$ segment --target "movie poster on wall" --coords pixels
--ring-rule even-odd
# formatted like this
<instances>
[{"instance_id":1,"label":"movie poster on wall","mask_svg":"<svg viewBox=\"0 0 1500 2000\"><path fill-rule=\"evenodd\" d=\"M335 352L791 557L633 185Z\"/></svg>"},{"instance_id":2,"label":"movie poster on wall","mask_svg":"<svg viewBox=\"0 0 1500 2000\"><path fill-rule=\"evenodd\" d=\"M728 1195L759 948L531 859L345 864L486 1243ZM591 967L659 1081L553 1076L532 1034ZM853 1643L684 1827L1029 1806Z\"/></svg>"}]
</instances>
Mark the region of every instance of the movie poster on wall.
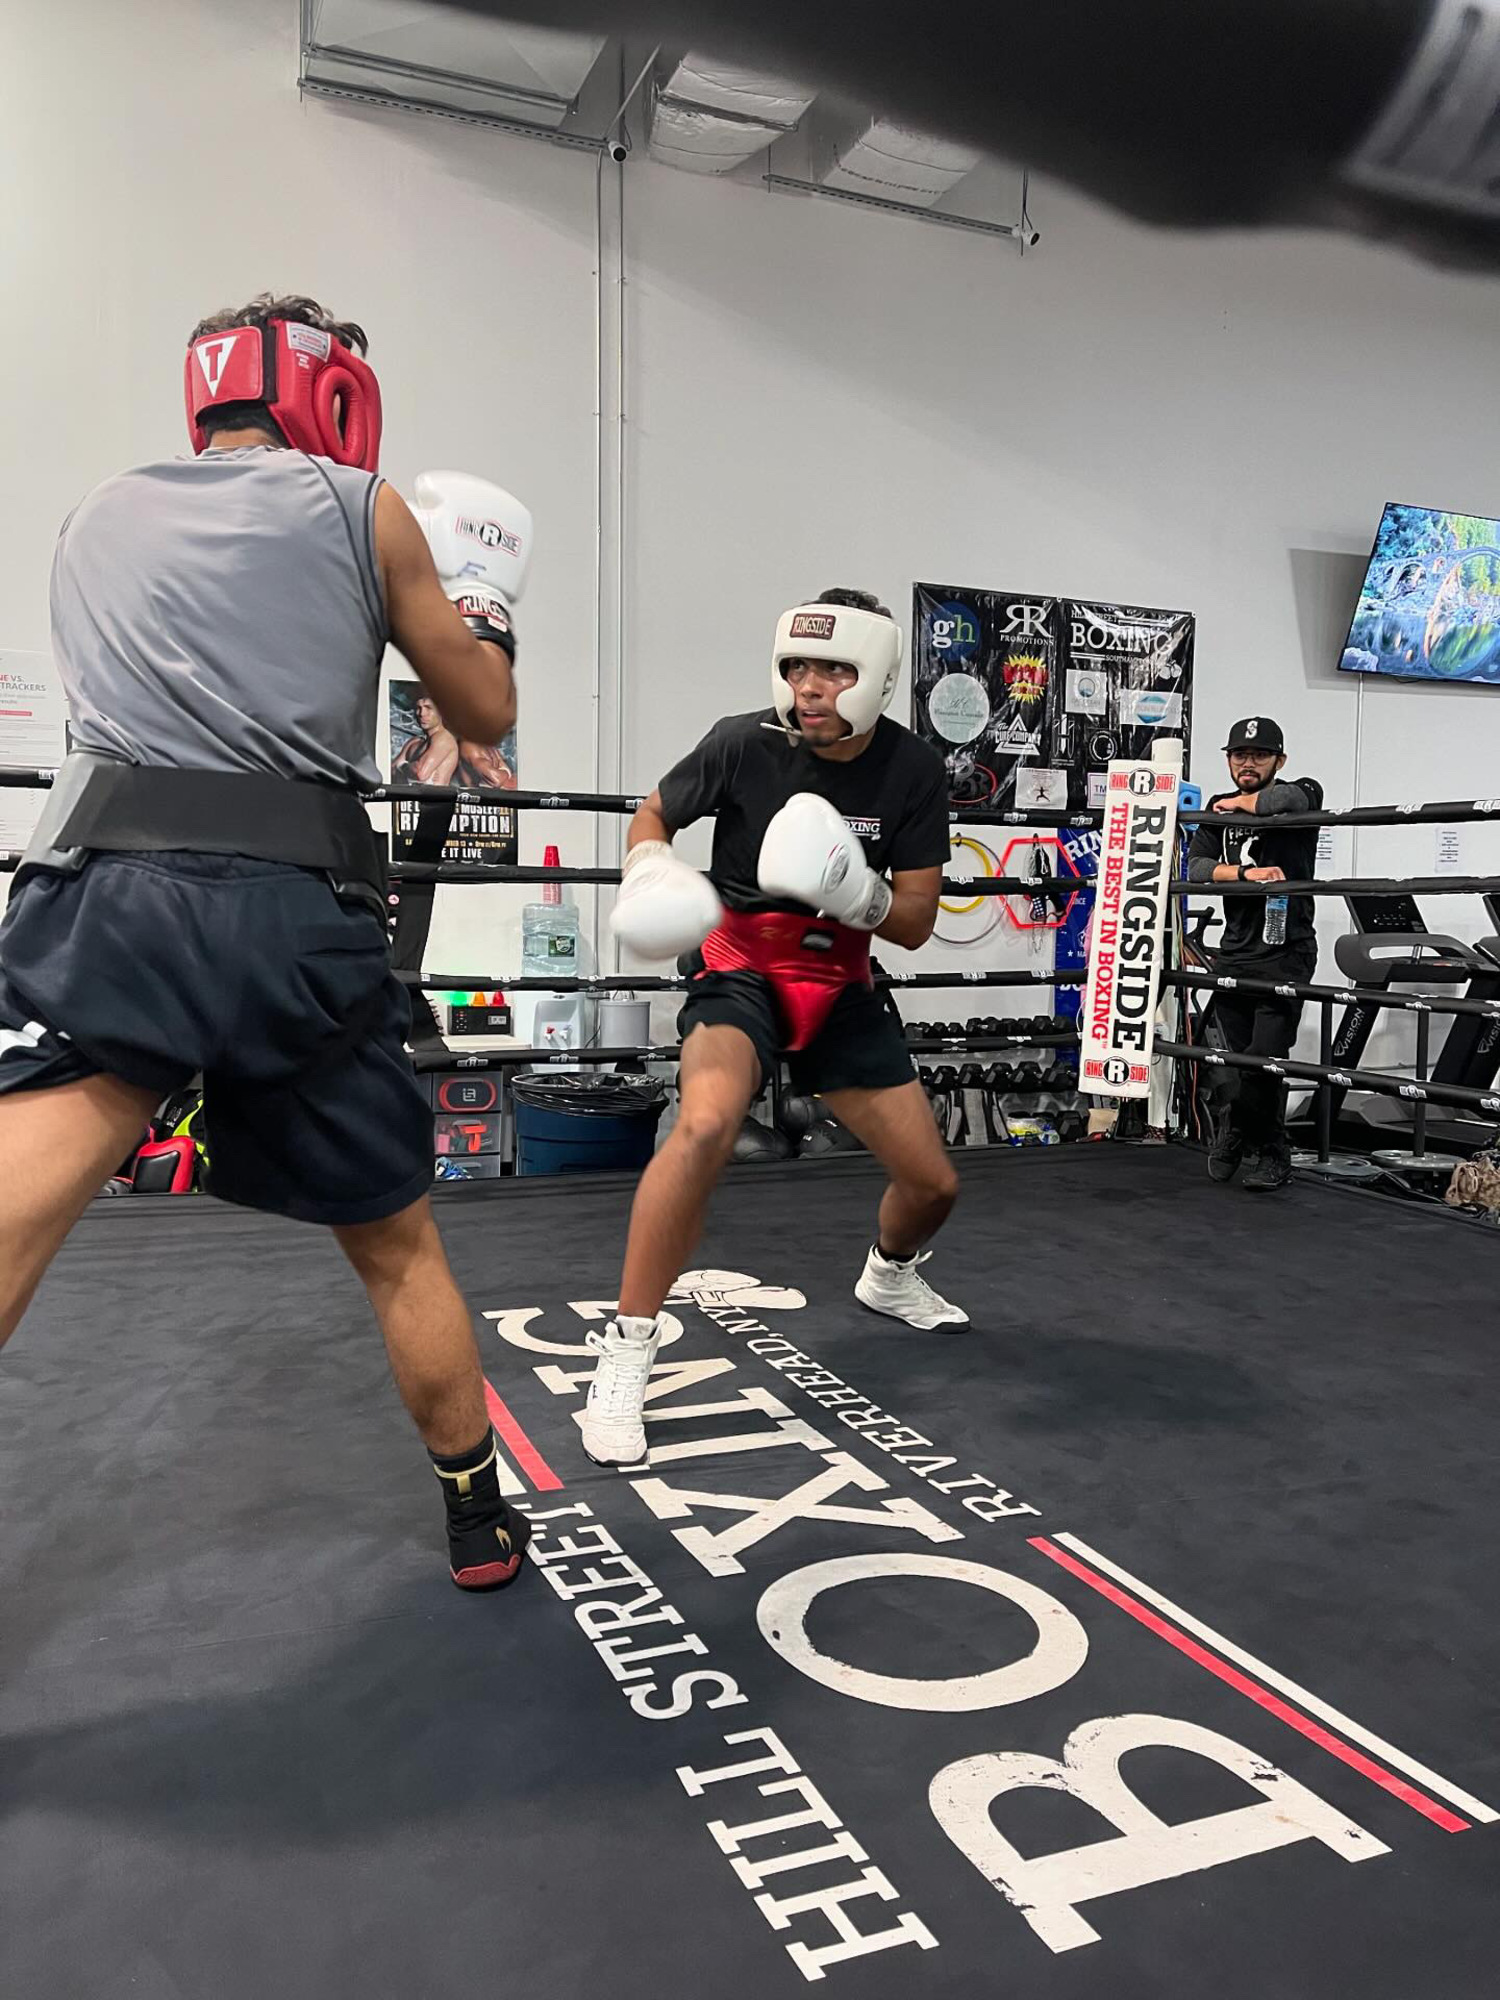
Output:
<instances>
[{"instance_id":1,"label":"movie poster on wall","mask_svg":"<svg viewBox=\"0 0 1500 2000\"><path fill-rule=\"evenodd\" d=\"M438 706L419 681L392 680L388 686L392 783L446 785L495 796L475 805L461 804L454 811L451 837L444 843L443 862L482 866L515 865L518 856L517 817L514 808L503 804L503 793L517 789L516 738L512 730L500 744L481 744L460 737L447 726ZM397 860L409 858L420 806L413 801L396 801L392 807L392 856Z\"/></svg>"},{"instance_id":2,"label":"movie poster on wall","mask_svg":"<svg viewBox=\"0 0 1500 2000\"><path fill-rule=\"evenodd\" d=\"M944 753L953 805L993 805L1017 811L1097 807L1106 766L1117 758L1149 758L1151 743L1160 735L1190 736L1194 615L1109 602L918 583L913 592L914 730Z\"/></svg>"},{"instance_id":3,"label":"movie poster on wall","mask_svg":"<svg viewBox=\"0 0 1500 2000\"><path fill-rule=\"evenodd\" d=\"M914 729L943 752L954 805L1015 805L1054 788L1049 750L1056 733L1061 628L1059 601L1048 597L920 584L913 588Z\"/></svg>"}]
</instances>

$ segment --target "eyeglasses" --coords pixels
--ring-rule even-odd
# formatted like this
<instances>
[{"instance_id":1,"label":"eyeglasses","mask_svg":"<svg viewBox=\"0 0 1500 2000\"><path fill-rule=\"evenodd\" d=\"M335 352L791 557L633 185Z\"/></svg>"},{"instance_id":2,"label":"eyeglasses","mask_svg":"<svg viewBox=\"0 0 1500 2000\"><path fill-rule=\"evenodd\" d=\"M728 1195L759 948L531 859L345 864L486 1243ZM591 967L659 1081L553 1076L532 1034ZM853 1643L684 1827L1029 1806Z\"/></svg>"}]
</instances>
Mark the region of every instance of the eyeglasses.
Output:
<instances>
[{"instance_id":1,"label":"eyeglasses","mask_svg":"<svg viewBox=\"0 0 1500 2000\"><path fill-rule=\"evenodd\" d=\"M794 660L782 663L782 677L794 688L804 684L812 675L837 687L849 687L858 680L858 669L841 662L811 662Z\"/></svg>"}]
</instances>

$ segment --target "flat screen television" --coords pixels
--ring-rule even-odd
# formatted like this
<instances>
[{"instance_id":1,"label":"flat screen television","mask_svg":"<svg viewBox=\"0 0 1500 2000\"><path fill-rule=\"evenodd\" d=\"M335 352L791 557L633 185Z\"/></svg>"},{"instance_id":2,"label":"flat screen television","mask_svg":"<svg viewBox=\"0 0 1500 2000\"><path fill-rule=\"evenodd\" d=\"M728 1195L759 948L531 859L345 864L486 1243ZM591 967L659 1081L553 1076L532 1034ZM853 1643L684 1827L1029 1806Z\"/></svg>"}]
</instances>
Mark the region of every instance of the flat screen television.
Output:
<instances>
[{"instance_id":1,"label":"flat screen television","mask_svg":"<svg viewBox=\"0 0 1500 2000\"><path fill-rule=\"evenodd\" d=\"M1392 503L1385 507L1340 665L1343 670L1449 682L1471 682L1500 686L1500 520Z\"/></svg>"}]
</instances>

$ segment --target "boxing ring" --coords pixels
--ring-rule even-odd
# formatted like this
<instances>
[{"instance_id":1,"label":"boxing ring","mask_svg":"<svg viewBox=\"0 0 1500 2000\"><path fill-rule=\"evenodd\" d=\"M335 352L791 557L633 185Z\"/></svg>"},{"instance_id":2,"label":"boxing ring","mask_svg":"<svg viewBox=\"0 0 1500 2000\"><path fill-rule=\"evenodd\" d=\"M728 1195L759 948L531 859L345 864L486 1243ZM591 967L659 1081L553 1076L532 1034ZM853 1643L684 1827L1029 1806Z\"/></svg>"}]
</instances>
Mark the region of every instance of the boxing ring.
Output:
<instances>
[{"instance_id":1,"label":"boxing ring","mask_svg":"<svg viewBox=\"0 0 1500 2000\"><path fill-rule=\"evenodd\" d=\"M584 1459L577 1425L623 1242L631 1179L513 1180L445 1191L444 1240L475 1312L508 1488L536 1524L530 1573L493 1600L455 1593L442 1566L431 1488L360 1297L327 1237L194 1200L100 1201L64 1251L0 1376L0 1906L0 1993L402 2000L468 1988L762 2000L815 1987L876 2000L1020 1990L1058 2000L1328 2000L1490 1995L1498 1949L1500 1607L1490 1586L1500 1505L1493 1228L1437 1208L1301 1177L1269 1205L1208 1184L1197 1150L1082 1144L966 1152L963 1199L942 1239L943 1281L974 1315L969 1335L926 1335L865 1313L850 1296L880 1177L860 1155L730 1169L694 1271L682 1274L648 1409L649 1471L622 1478ZM1500 1113L1490 1092L1288 1061L1288 1075ZM410 958L428 888L475 874L419 862L395 873L398 957ZM1500 1005L1370 991L1370 1005L1484 1016ZM565 1060L668 1059L667 1048L569 1052ZM965 985L1057 984L1055 974L999 972ZM1215 1050L1184 1040L1165 1053L1213 1069ZM418 990L470 983L407 969Z\"/></svg>"}]
</instances>

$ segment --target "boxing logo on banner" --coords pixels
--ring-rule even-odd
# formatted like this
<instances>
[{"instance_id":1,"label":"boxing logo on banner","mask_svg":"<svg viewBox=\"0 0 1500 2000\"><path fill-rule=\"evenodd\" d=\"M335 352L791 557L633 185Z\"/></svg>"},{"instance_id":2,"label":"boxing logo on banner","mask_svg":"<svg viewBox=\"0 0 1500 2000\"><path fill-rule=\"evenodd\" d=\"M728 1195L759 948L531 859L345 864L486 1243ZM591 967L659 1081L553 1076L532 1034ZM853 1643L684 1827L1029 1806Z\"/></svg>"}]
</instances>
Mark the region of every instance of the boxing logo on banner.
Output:
<instances>
[{"instance_id":1,"label":"boxing logo on banner","mask_svg":"<svg viewBox=\"0 0 1500 2000\"><path fill-rule=\"evenodd\" d=\"M1022 811L1042 802L1030 796L1030 766L1061 774L1067 797L1045 801L1071 811L1098 805L1095 789L1111 760L1148 758L1157 738L1190 735L1195 620L1193 614L1108 602L920 583L913 585L913 728L944 755L952 805L1000 803Z\"/></svg>"},{"instance_id":2,"label":"boxing logo on banner","mask_svg":"<svg viewBox=\"0 0 1500 2000\"><path fill-rule=\"evenodd\" d=\"M1089 1094L1142 1098L1149 1094L1158 979L1163 963L1167 889L1173 860L1182 750L1181 739L1165 739L1155 746L1153 763L1114 763L1109 767L1095 895L1092 944L1080 1026L1080 1088Z\"/></svg>"}]
</instances>

